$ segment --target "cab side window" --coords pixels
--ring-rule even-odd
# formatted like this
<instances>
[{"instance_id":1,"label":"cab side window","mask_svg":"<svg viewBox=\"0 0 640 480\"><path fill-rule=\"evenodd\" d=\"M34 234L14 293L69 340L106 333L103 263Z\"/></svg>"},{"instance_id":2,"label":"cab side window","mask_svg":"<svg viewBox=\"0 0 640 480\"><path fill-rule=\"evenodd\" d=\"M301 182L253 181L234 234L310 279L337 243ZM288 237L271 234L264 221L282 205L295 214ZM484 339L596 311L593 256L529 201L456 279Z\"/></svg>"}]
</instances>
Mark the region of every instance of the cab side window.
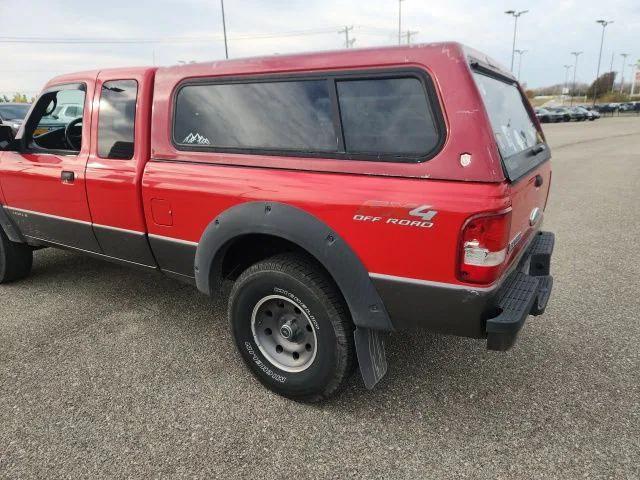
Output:
<instances>
[{"instance_id":1,"label":"cab side window","mask_svg":"<svg viewBox=\"0 0 640 480\"><path fill-rule=\"evenodd\" d=\"M50 151L71 154L78 153L81 147L83 127L81 122L84 109L85 93L83 84L78 86L63 86L58 90L52 89L42 94L37 103L28 121L25 136L29 149L40 152ZM71 117L61 114L71 107L75 110L75 115Z\"/></svg>"},{"instance_id":2,"label":"cab side window","mask_svg":"<svg viewBox=\"0 0 640 480\"><path fill-rule=\"evenodd\" d=\"M101 88L98 127L98 156L103 158L127 160L133 158L134 152L135 117L138 85L135 80L106 81Z\"/></svg>"}]
</instances>

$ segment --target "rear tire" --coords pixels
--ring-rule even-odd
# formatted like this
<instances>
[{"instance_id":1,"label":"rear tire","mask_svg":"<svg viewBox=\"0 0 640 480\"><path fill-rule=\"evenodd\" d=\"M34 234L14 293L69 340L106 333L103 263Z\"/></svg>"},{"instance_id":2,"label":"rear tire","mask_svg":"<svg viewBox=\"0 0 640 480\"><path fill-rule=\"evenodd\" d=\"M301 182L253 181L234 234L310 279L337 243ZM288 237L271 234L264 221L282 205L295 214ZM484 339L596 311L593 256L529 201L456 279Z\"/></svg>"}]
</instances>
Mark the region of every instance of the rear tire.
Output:
<instances>
[{"instance_id":1,"label":"rear tire","mask_svg":"<svg viewBox=\"0 0 640 480\"><path fill-rule=\"evenodd\" d=\"M27 277L31 271L33 259L33 250L28 246L23 244L11 242L6 235L4 231L0 228L0 284L12 282Z\"/></svg>"},{"instance_id":2,"label":"rear tire","mask_svg":"<svg viewBox=\"0 0 640 480\"><path fill-rule=\"evenodd\" d=\"M235 343L245 363L260 382L274 392L297 401L316 402L327 398L342 388L355 366L354 328L340 292L332 280L315 262L304 256L296 254L280 254L255 264L242 273L235 283L230 295L228 312Z\"/></svg>"}]
</instances>

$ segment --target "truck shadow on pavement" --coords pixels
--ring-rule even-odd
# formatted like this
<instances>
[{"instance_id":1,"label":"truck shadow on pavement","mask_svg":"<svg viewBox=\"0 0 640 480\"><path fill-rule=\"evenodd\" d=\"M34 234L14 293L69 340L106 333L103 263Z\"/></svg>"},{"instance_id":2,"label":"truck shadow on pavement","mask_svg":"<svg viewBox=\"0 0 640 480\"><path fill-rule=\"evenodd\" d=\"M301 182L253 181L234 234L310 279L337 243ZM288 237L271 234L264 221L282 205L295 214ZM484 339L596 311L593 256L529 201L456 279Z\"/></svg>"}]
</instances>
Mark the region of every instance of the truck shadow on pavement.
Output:
<instances>
[{"instance_id":1,"label":"truck shadow on pavement","mask_svg":"<svg viewBox=\"0 0 640 480\"><path fill-rule=\"evenodd\" d=\"M254 391L252 395L272 397L268 401L292 403L266 391L246 370L233 344L226 316L226 296L222 295L211 299L198 292L196 288L162 276L107 263L71 252L45 250L36 252L33 275L13 288L48 292L44 295L67 296L72 300L80 296L91 308L91 319L99 325L97 336L120 333L122 342L130 342L133 348L141 348L142 344L129 337L132 333L148 337L144 343L155 349L180 351L180 358L167 358L167 365L178 362L187 369L190 363L209 366L208 377L232 377L233 382L239 382L243 391ZM318 405L294 405L299 408L334 410L370 417L388 414L388 409L393 408L397 415L414 415L420 419L437 411L448 416L458 411L465 405L470 409L464 416L483 411L482 402L510 395L527 405L530 397L525 394L542 378L538 362L549 352L550 344L545 348L539 336L527 336L525 327L524 339L509 353L487 352L484 341L436 335L421 331L388 334L386 341L389 373L373 391L366 390L358 372L353 375L344 391L332 399ZM534 357L523 363L522 357L530 357L535 349ZM61 333L51 331L50 337L55 338Z\"/></svg>"}]
</instances>

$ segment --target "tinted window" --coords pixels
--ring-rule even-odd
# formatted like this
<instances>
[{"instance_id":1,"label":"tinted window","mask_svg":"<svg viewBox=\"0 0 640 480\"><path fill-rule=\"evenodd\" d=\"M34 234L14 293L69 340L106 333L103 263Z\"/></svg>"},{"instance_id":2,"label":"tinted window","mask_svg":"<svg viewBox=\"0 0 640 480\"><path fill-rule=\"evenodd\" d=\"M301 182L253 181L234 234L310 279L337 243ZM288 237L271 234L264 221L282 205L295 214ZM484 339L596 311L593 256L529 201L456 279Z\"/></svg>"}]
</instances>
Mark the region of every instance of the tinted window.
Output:
<instances>
[{"instance_id":1,"label":"tinted window","mask_svg":"<svg viewBox=\"0 0 640 480\"><path fill-rule=\"evenodd\" d=\"M134 130L137 94L137 82L133 80L118 80L105 82L102 87L100 100L98 128L98 155L103 158L122 159L132 159L134 151Z\"/></svg>"},{"instance_id":2,"label":"tinted window","mask_svg":"<svg viewBox=\"0 0 640 480\"><path fill-rule=\"evenodd\" d=\"M332 111L327 80L309 80L203 85L189 85L182 88L178 94L175 116L174 140L177 144L231 148L314 151L325 152L337 151L337 138L332 119Z\"/></svg>"},{"instance_id":3,"label":"tinted window","mask_svg":"<svg viewBox=\"0 0 640 480\"><path fill-rule=\"evenodd\" d=\"M524 100L516 85L478 73L474 73L475 79L483 99L499 149L503 158L507 170L511 175L516 169L521 171L522 165L514 165L509 158L536 145L539 141L538 132L524 104ZM563 111L561 108L555 111Z\"/></svg>"},{"instance_id":4,"label":"tinted window","mask_svg":"<svg viewBox=\"0 0 640 480\"><path fill-rule=\"evenodd\" d=\"M337 85L346 151L350 153L362 153L408 155L424 155L433 150L439 142L439 137L422 83L417 78L401 78L397 79L379 79L339 81Z\"/></svg>"}]
</instances>

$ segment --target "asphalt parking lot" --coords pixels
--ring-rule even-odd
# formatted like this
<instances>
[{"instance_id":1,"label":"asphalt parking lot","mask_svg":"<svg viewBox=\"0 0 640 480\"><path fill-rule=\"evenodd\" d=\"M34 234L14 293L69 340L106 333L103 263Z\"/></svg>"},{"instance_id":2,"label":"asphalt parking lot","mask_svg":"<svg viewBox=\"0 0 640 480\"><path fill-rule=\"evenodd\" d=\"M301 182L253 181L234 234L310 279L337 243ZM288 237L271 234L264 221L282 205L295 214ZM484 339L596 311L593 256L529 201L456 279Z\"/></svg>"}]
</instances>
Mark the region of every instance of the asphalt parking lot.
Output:
<instances>
[{"instance_id":1,"label":"asphalt parking lot","mask_svg":"<svg viewBox=\"0 0 640 480\"><path fill-rule=\"evenodd\" d=\"M591 122L544 126L554 154L553 188L544 224L558 235L553 265L556 287L546 315L528 321L515 348L507 353L486 352L483 341L436 336L424 332L391 335L387 343L390 371L380 387L369 393L356 375L345 393L330 402L315 406L297 404L267 392L250 376L233 347L227 325L224 301L205 298L192 288L161 277L122 268L68 252L45 250L36 252L34 274L24 282L0 287L0 478L386 478L591 478L640 479L640 208L640 117L619 117Z\"/></svg>"}]
</instances>

